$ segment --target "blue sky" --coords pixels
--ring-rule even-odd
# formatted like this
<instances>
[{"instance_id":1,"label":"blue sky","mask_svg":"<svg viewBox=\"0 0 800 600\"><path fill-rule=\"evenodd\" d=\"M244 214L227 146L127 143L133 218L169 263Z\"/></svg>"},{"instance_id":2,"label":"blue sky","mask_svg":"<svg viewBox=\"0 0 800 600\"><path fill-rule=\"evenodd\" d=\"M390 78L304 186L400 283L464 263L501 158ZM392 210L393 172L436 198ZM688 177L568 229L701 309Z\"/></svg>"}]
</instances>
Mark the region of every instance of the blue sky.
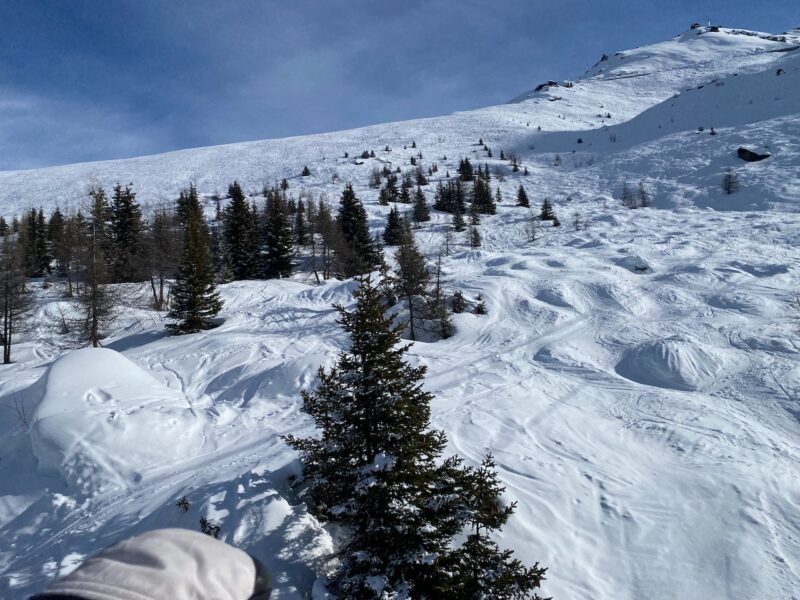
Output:
<instances>
[{"instance_id":1,"label":"blue sky","mask_svg":"<svg viewBox=\"0 0 800 600\"><path fill-rule=\"evenodd\" d=\"M800 3L795 0L619 0L613 3L602 0L346 0L0 0L0 170L135 156L183 148L335 130L381 122L436 115L504 102L544 80L577 77L603 54L665 39L687 28L692 21L712 21L721 25L779 32L800 25Z\"/></svg>"}]
</instances>

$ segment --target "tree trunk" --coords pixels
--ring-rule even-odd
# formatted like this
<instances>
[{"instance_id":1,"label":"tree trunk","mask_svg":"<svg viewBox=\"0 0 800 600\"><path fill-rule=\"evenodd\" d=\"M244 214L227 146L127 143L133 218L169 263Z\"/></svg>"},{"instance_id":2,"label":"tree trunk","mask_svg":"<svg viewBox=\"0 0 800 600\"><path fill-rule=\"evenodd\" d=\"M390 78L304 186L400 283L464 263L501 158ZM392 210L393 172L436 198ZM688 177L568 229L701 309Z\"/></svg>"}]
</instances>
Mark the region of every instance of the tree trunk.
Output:
<instances>
[{"instance_id":1,"label":"tree trunk","mask_svg":"<svg viewBox=\"0 0 800 600\"><path fill-rule=\"evenodd\" d=\"M416 341L415 329L414 324L414 309L413 296L409 294L408 298L409 312L410 335L412 341Z\"/></svg>"}]
</instances>

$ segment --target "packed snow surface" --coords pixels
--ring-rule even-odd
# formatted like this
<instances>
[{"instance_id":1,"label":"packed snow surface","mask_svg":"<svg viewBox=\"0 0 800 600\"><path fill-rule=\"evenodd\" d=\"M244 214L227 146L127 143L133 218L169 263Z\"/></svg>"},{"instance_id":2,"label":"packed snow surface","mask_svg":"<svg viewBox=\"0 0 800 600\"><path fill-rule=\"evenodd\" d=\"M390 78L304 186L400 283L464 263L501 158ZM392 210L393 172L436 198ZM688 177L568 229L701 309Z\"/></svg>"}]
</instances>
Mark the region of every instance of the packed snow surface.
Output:
<instances>
[{"instance_id":1,"label":"packed snow surface","mask_svg":"<svg viewBox=\"0 0 800 600\"><path fill-rule=\"evenodd\" d=\"M444 117L321 135L200 149L127 160L0 174L0 213L10 216L32 206L74 208L84 202L87 184L134 183L145 206L173 200L177 190L194 180L207 200L237 178L249 193L287 176L292 193L307 189L335 201L344 181L352 180L367 209L373 231L380 231L388 213L366 181L373 166L408 166L413 155L440 166L430 189L465 156L505 170L498 215L481 217L482 247L471 251L460 237L442 263L449 289L463 291L471 310L482 293L489 315L456 314L456 335L442 342L413 344L408 360L429 367L425 387L434 394L433 419L449 436L449 449L475 465L487 451L494 453L507 498L519 507L499 538L524 560L549 567L543 592L559 600L798 599L800 587L800 355L797 296L800 285L800 108L796 31L781 35L700 27L659 44L610 55L570 85L550 85L506 105ZM16 363L0 369L0 597L22 599L103 546L153 527L197 527L200 515L219 523L223 538L259 556L275 576L277 598L307 598L332 546L331 535L308 514L288 483L300 466L279 436L313 432L298 393L314 385L318 366L330 366L347 343L331 304L352 305L353 281L315 283L306 273L289 280L243 281L220 286L225 305L220 328L188 336L167 337L161 315L138 307L126 307L101 350L64 351L52 324L66 303L56 288L38 290L40 305L32 333L15 348ZM535 207L548 195L563 226L543 224L530 240L531 211L512 206L518 184L524 184ZM449 216L437 212L415 234L429 258L440 249ZM624 181L643 182L652 194L654 208L623 209L618 194ZM736 167L742 190L729 196L720 189L722 174ZM735 154L739 145L772 155L759 163L743 163ZM499 150L517 153L530 174L511 173ZM480 137L494 150L490 159L477 143ZM191 504L186 512L174 505L184 495ZM376 159L352 158L374 148ZM299 177L306 163L313 175Z\"/></svg>"}]
</instances>

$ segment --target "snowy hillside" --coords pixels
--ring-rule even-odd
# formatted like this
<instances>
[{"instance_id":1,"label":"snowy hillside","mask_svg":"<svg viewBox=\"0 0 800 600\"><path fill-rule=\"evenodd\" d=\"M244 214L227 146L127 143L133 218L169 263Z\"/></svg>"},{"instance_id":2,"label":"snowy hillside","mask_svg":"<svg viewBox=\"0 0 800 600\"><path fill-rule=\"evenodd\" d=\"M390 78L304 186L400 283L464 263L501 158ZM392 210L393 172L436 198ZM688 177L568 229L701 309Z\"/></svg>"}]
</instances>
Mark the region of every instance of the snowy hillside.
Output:
<instances>
[{"instance_id":1,"label":"snowy hillside","mask_svg":"<svg viewBox=\"0 0 800 600\"><path fill-rule=\"evenodd\" d=\"M550 85L501 106L442 117L311 136L189 150L135 159L0 173L0 214L10 217L32 206L79 208L90 184L132 183L143 205L170 202L192 180L207 199L237 178L249 192L288 177L291 192L310 189L334 202L348 179L365 203L374 232L382 228L390 207L380 206L367 180L374 165L408 166L418 152L443 175L463 157L506 170L498 214L481 218L482 249L471 250L460 240L443 265L450 290L460 289L471 303L482 293L489 315L456 314L454 337L434 343L416 342L411 360L428 366L426 389L435 394L434 423L448 432L450 448L474 464L488 451L494 452L508 499L520 503L501 540L527 562L539 561L549 569L543 591L557 600L800 598L800 307L800 31L774 35L700 27L658 44L610 55L569 85ZM122 314L103 349L64 352L49 319L66 305L53 288L40 291L34 331L15 350L17 363L0 367L0 597L22 599L97 550L128 535L156 527L196 527L200 515L219 521L223 538L258 555L276 576L277 598L307 598L333 541L293 496L286 479L300 468L280 434L310 434L310 422L300 411L299 391L314 385L318 365L331 365L346 342L331 304L352 304L353 281L332 281L316 286L300 274L293 280L241 281L222 286L224 324L215 330L183 337L166 337L161 314L141 308ZM542 228L534 242L528 238L529 212L512 205L520 182L536 207L546 195L553 200L563 226ZM437 212L415 235L428 256L438 252L450 216ZM655 207L629 211L617 200L623 183L641 181L653 192ZM719 184L731 166L739 173L742 191L728 196ZM512 173L499 151L518 155L530 174ZM740 145L772 156L747 164L735 154ZM184 495L192 504L186 513L174 505ZM364 150L375 150L376 159L354 159ZM491 159L477 142L480 137L492 149Z\"/></svg>"},{"instance_id":2,"label":"snowy hillside","mask_svg":"<svg viewBox=\"0 0 800 600\"><path fill-rule=\"evenodd\" d=\"M688 100L667 113L691 130L702 124L719 128L778 116L799 114L797 60L783 61L785 53L800 45L800 32L776 36L724 29L712 33L701 27L654 46L619 53L598 64L570 87L554 86L524 96L523 101L443 117L395 123L318 135L185 150L154 156L24 171L0 172L0 214L10 216L27 207L78 208L86 201L88 187L95 183L111 188L116 183L133 183L142 203L169 202L192 181L202 193L224 192L234 178L248 190L256 191L285 177L300 183L300 173L306 164L311 168L314 186L336 190L339 186L326 186L335 173L343 181L366 182L370 164L356 165L356 157L365 149L375 149L379 161L405 165L413 152L399 152L414 139L425 154L422 162L454 166L460 157L477 151L476 141L481 138L493 149L496 160L500 150L514 151L532 164L553 164L550 149L566 152L583 151L576 161L586 165L588 152L596 163L604 157L638 153L628 145L648 141L679 130L674 123L663 122L664 131L648 127L656 119L644 119L649 125L626 142L620 133L618 141L624 148L597 148L576 144L583 131L595 129L599 137L609 137L603 127L623 123L687 90L727 77L763 72L762 80L783 66L788 76L776 79L770 91L782 99L776 107L763 108L761 91L740 100L756 99L760 102L738 108L739 98L719 98L705 91L709 111L719 109L720 123L706 123L694 114L695 105ZM567 143L551 148L547 132L565 132ZM580 173L582 187L589 185L603 166ZM720 146L714 154L728 156L732 149ZM563 181L557 181L554 190L564 190ZM727 92L727 88L714 87L714 91ZM381 152L388 145L392 153ZM347 151L351 158L342 158Z\"/></svg>"}]
</instances>

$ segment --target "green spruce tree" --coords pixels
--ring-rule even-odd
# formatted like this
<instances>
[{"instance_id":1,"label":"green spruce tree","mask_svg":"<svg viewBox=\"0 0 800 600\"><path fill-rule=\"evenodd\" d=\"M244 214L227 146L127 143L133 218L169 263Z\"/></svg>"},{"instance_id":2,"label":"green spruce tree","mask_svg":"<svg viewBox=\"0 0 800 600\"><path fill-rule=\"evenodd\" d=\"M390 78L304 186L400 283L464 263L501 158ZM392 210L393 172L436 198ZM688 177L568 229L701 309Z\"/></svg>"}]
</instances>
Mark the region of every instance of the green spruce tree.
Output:
<instances>
[{"instance_id":1,"label":"green spruce tree","mask_svg":"<svg viewBox=\"0 0 800 600\"><path fill-rule=\"evenodd\" d=\"M256 218L238 182L235 182L229 186L228 195L230 201L225 211L224 222L224 239L230 262L233 278L238 280L252 278L257 276L257 264L258 252L257 233L255 224Z\"/></svg>"},{"instance_id":2,"label":"green spruce tree","mask_svg":"<svg viewBox=\"0 0 800 600\"><path fill-rule=\"evenodd\" d=\"M517 199L516 206L520 207L529 208L530 206L530 202L526 191L522 184L520 184L517 194Z\"/></svg>"},{"instance_id":3,"label":"green spruce tree","mask_svg":"<svg viewBox=\"0 0 800 600\"><path fill-rule=\"evenodd\" d=\"M337 552L339 567L330 580L330 590L344 598L377 599L399 594L433 598L446 575L439 571L438 558L447 554L450 540L461 528L462 498L460 460L453 458L439 461L447 440L443 432L430 429L430 394L420 388L426 367L412 367L403 360L409 346L399 345L402 325L396 326L385 316L380 289L367 278L355 293L356 307L352 313L339 306L340 322L350 338L350 350L340 355L337 366L327 372L320 370L320 385L313 393L303 392L303 410L314 419L322 436L302 439L287 435L286 442L300 453L309 503L318 518L338 524L345 535Z\"/></svg>"},{"instance_id":4,"label":"green spruce tree","mask_svg":"<svg viewBox=\"0 0 800 600\"><path fill-rule=\"evenodd\" d=\"M110 274L113 282L136 282L144 280L146 276L146 261L145 228L142 217L141 209L130 186L121 187L118 183L114 189L114 193L110 210L110 234L111 256Z\"/></svg>"},{"instance_id":5,"label":"green spruce tree","mask_svg":"<svg viewBox=\"0 0 800 600\"><path fill-rule=\"evenodd\" d=\"M421 223L431 221L430 213L428 205L426 201L425 195L420 186L418 185L414 196L413 219L417 226Z\"/></svg>"},{"instance_id":6,"label":"green spruce tree","mask_svg":"<svg viewBox=\"0 0 800 600\"><path fill-rule=\"evenodd\" d=\"M542 221L549 220L551 221L555 219L555 215L553 207L548 198L545 197L541 207L540 218Z\"/></svg>"},{"instance_id":7,"label":"green spruce tree","mask_svg":"<svg viewBox=\"0 0 800 600\"><path fill-rule=\"evenodd\" d=\"M380 264L381 258L374 240L370 234L366 212L361 202L356 195L351 184L347 184L342 193L340 201L337 220L343 237L344 244L339 248L341 273L345 277L350 277L368 272Z\"/></svg>"},{"instance_id":8,"label":"green spruce tree","mask_svg":"<svg viewBox=\"0 0 800 600\"><path fill-rule=\"evenodd\" d=\"M489 535L504 526L514 511L516 504L503 505L501 497L505 489L498 480L494 458L488 454L479 467L470 470L472 484L468 503L471 509L470 522L470 532L462 546L448 557L448 564L445 568L454 575L443 596L455 600L491 599L496 600L542 600L536 592L544 578L546 569L539 567L538 562L529 568L513 557L513 551L502 550Z\"/></svg>"},{"instance_id":9,"label":"green spruce tree","mask_svg":"<svg viewBox=\"0 0 800 600\"><path fill-rule=\"evenodd\" d=\"M293 237L286 200L282 192L275 190L267 196L266 209L265 254L265 277L270 278L288 278L292 272Z\"/></svg>"},{"instance_id":10,"label":"green spruce tree","mask_svg":"<svg viewBox=\"0 0 800 600\"><path fill-rule=\"evenodd\" d=\"M393 206L390 210L385 228L382 236L384 245L391 246L395 246L400 244L402 239L404 228L404 221L397 207Z\"/></svg>"},{"instance_id":11,"label":"green spruce tree","mask_svg":"<svg viewBox=\"0 0 800 600\"><path fill-rule=\"evenodd\" d=\"M396 295L404 301L409 312L408 326L411 340L416 340L418 324L425 316L424 306L430 275L423 256L417 247L414 235L407 221L403 221L399 246L394 255L397 267L393 280Z\"/></svg>"},{"instance_id":12,"label":"green spruce tree","mask_svg":"<svg viewBox=\"0 0 800 600\"><path fill-rule=\"evenodd\" d=\"M167 326L173 334L181 334L192 333L214 327L213 318L222 309L222 303L215 286L215 269L214 258L211 248L211 238L200 205L190 201L186 215L187 220L183 236L183 252L175 284L172 290L172 302L169 317L178 321Z\"/></svg>"},{"instance_id":13,"label":"green spruce tree","mask_svg":"<svg viewBox=\"0 0 800 600\"><path fill-rule=\"evenodd\" d=\"M351 344L330 371L319 370L320 385L314 392L303 392L303 411L312 417L320 434L305 439L289 435L283 439L299 453L303 466L302 487L310 509L322 520L335 524L340 533L337 551L338 565L328 582L329 591L341 598L376 600L393 598L538 599L532 592L539 586L544 570L537 565L527 570L506 551L499 550L487 536L505 523L514 506L503 509L493 463L487 461L478 469L463 467L460 457L441 458L447 442L444 432L430 429L431 394L421 389L426 367L412 367L403 359L409 345L400 345L402 325L393 325L393 316L385 316L382 290L366 277L354 294L357 303L353 312L336 305ZM466 544L456 545L456 538L466 533Z\"/></svg>"}]
</instances>

